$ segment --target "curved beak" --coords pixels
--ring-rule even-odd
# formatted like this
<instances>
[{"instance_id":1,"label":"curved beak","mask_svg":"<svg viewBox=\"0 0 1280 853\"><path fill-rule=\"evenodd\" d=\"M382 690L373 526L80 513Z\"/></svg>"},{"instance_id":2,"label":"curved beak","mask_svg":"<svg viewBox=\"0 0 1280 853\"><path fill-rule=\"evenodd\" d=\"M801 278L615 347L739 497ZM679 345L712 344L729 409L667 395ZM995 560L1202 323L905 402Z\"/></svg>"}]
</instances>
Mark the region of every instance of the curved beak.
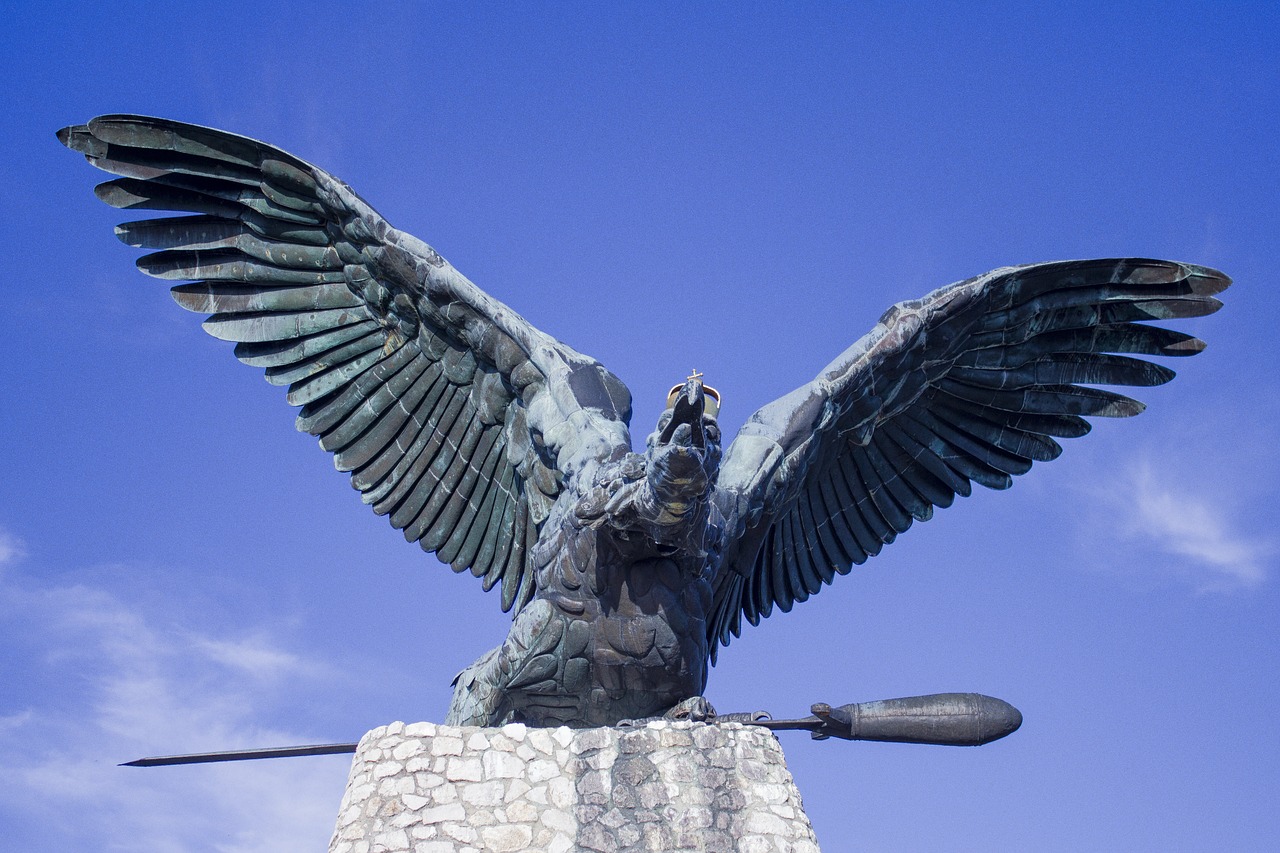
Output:
<instances>
[{"instance_id":1,"label":"curved beak","mask_svg":"<svg viewBox=\"0 0 1280 853\"><path fill-rule=\"evenodd\" d=\"M695 378L687 380L675 399L672 408L673 413L670 421L660 434L659 439L662 444L673 444L705 448L705 435L702 420L705 410L705 395L701 381Z\"/></svg>"}]
</instances>

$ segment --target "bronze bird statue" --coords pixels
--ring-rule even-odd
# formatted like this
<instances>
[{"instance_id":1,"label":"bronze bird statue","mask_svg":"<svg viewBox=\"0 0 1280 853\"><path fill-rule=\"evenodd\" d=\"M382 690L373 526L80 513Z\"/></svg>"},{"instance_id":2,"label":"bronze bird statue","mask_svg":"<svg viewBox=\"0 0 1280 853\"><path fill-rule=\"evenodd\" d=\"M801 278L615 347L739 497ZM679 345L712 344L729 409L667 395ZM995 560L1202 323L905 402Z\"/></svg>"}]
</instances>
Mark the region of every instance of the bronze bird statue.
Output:
<instances>
[{"instance_id":1,"label":"bronze bird statue","mask_svg":"<svg viewBox=\"0 0 1280 853\"><path fill-rule=\"evenodd\" d=\"M473 574L514 616L507 640L460 673L446 723L597 726L669 713L697 718L713 713L701 698L718 647L777 608L785 613L977 484L996 489L1062 451L1057 439L1083 436L1091 428L1085 418L1135 416L1143 404L1097 385L1162 385L1174 372L1136 356L1189 356L1204 348L1197 338L1143 322L1211 314L1230 279L1211 268L1150 259L1082 260L1004 267L899 304L811 381L754 413L722 455L718 395L695 375L675 387L643 453L632 452L630 394L623 383L596 361L539 331L505 305L485 294L428 245L390 225L341 180L273 146L220 130L136 115L110 115L59 131L59 140L117 178L97 186L96 195L110 206L190 213L126 223L115 229L122 242L151 251L137 262L143 273L178 283L171 294L182 307L210 315L203 326L301 406L296 428L314 435L374 511L456 572Z\"/></svg>"}]
</instances>

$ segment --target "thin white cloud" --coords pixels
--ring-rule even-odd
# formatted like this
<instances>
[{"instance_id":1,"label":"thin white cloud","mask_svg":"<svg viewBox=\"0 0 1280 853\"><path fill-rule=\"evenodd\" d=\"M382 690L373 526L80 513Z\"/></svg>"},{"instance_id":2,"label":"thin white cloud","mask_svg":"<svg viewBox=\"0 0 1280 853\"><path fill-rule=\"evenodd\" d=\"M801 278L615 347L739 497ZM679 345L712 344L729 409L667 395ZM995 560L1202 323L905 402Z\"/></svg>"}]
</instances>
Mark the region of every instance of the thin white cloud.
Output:
<instances>
[{"instance_id":1,"label":"thin white cloud","mask_svg":"<svg viewBox=\"0 0 1280 853\"><path fill-rule=\"evenodd\" d=\"M1217 582L1228 586L1253 587L1260 585L1266 578L1263 561L1271 549L1264 544L1247 539L1234 530L1222 507L1214 504L1202 497L1179 491L1169 484L1160 482L1149 464L1143 464L1133 472L1134 509L1134 531L1156 542L1166 551L1200 565Z\"/></svg>"},{"instance_id":2,"label":"thin white cloud","mask_svg":"<svg viewBox=\"0 0 1280 853\"><path fill-rule=\"evenodd\" d=\"M309 666L298 656L272 646L267 638L259 636L236 640L218 639L206 637L194 637L191 642L192 648L211 661L262 679L278 678L293 673L302 673L314 668Z\"/></svg>"},{"instance_id":3,"label":"thin white cloud","mask_svg":"<svg viewBox=\"0 0 1280 853\"><path fill-rule=\"evenodd\" d=\"M7 731L19 728L30 722L33 717L33 713L30 709L2 716L0 716L0 735L3 735Z\"/></svg>"},{"instance_id":4,"label":"thin white cloud","mask_svg":"<svg viewBox=\"0 0 1280 853\"><path fill-rule=\"evenodd\" d=\"M25 554L25 548L22 542L16 537L4 531L0 530L0 567L16 562Z\"/></svg>"},{"instance_id":5,"label":"thin white cloud","mask_svg":"<svg viewBox=\"0 0 1280 853\"><path fill-rule=\"evenodd\" d=\"M0 642L15 648L20 686L0 706L0 774L9 792L0 804L0 820L10 838L33 849L95 849L119 851L299 851L325 848L347 773L341 758L146 769L116 767L118 762L153 754L312 742L315 736L262 722L271 719L270 696L300 696L312 688L326 668L282 647L266 626L252 626L228 636L216 629L171 626L161 606L144 607L97 586L43 584L35 571L0 576Z\"/></svg>"},{"instance_id":6,"label":"thin white cloud","mask_svg":"<svg viewBox=\"0 0 1280 853\"><path fill-rule=\"evenodd\" d=\"M1268 579L1267 561L1276 551L1274 543L1248 535L1233 515L1231 502L1190 486L1187 481L1156 467L1148 459L1131 465L1107 496L1108 524L1119 536L1140 542L1165 555L1166 559L1159 564L1163 570L1190 580L1201 592L1223 592L1257 588Z\"/></svg>"}]
</instances>

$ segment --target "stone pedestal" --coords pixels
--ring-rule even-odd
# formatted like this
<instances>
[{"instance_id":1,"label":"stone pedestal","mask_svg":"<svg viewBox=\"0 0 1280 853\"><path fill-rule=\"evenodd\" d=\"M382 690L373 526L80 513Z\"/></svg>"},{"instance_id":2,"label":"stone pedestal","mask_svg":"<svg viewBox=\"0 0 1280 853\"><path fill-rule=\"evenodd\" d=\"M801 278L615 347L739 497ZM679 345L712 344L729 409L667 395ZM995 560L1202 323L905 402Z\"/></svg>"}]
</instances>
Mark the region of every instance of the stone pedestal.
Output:
<instances>
[{"instance_id":1,"label":"stone pedestal","mask_svg":"<svg viewBox=\"0 0 1280 853\"><path fill-rule=\"evenodd\" d=\"M496 729L396 723L369 731L359 743L329 853L451 853L491 851L639 851L729 853L817 853L819 848L775 736L762 728L743 725L657 722L635 729L537 729L515 724Z\"/></svg>"}]
</instances>

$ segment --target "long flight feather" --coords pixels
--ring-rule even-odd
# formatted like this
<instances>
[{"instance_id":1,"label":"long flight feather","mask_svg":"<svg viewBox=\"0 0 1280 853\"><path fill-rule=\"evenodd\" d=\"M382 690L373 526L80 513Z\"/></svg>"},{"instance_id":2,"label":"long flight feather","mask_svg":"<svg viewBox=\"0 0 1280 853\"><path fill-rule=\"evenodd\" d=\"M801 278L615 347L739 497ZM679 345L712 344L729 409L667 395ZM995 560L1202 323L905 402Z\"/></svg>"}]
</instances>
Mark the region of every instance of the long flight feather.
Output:
<instances>
[{"instance_id":1,"label":"long flight feather","mask_svg":"<svg viewBox=\"0 0 1280 853\"><path fill-rule=\"evenodd\" d=\"M383 335L376 333L372 333L301 362L287 366L267 368L264 374L269 383L280 386L293 385L325 371L350 362L359 357L372 352L378 352L377 360L385 357ZM317 399L321 394L311 399ZM394 351L399 352L402 347Z\"/></svg>"},{"instance_id":2,"label":"long flight feather","mask_svg":"<svg viewBox=\"0 0 1280 853\"><path fill-rule=\"evenodd\" d=\"M191 311L205 313L247 313L281 311L319 310L339 308L354 308L364 304L343 283L306 286L281 286L265 285L251 286L210 282L179 285L170 289L177 304Z\"/></svg>"},{"instance_id":3,"label":"long flight feather","mask_svg":"<svg viewBox=\"0 0 1280 853\"><path fill-rule=\"evenodd\" d=\"M306 378L294 382L289 388L286 398L291 405L299 406L320 398L338 389L369 369L387 356L382 347L376 347L341 364L329 367Z\"/></svg>"},{"instance_id":4,"label":"long flight feather","mask_svg":"<svg viewBox=\"0 0 1280 853\"><path fill-rule=\"evenodd\" d=\"M1145 404L1122 395L1101 389L1081 386L1050 386L1012 391L986 389L946 379L940 382L939 387L954 396L982 405L1017 413L1084 415L1102 417L1127 417L1139 414L1145 409Z\"/></svg>"},{"instance_id":5,"label":"long flight feather","mask_svg":"<svg viewBox=\"0 0 1280 853\"><path fill-rule=\"evenodd\" d=\"M1154 386L1166 383L1176 375L1169 368L1141 360L1117 355L1069 353L1051 353L1016 368L988 368L954 367L946 374L951 380L979 387L1011 390L1053 385L1084 384Z\"/></svg>"},{"instance_id":6,"label":"long flight feather","mask_svg":"<svg viewBox=\"0 0 1280 853\"><path fill-rule=\"evenodd\" d=\"M361 307L312 311L263 313L259 314L216 314L208 318L202 325L206 332L219 339L240 342L253 342L276 341L308 336L371 318L366 309Z\"/></svg>"},{"instance_id":7,"label":"long flight feather","mask_svg":"<svg viewBox=\"0 0 1280 853\"><path fill-rule=\"evenodd\" d=\"M969 479L946 463L938 453L943 450L951 452L942 441L912 420L907 411L882 428L883 432L901 445L906 452L950 491L963 497L968 497L972 491ZM949 503L936 502L940 506L947 507Z\"/></svg>"},{"instance_id":8,"label":"long flight feather","mask_svg":"<svg viewBox=\"0 0 1280 853\"><path fill-rule=\"evenodd\" d=\"M409 419L430 386L431 378L422 379L431 362L411 348L402 348L385 367L375 388L358 388L355 403L341 418L320 436L320 447L335 454L335 466L340 470L353 471L392 441L402 425ZM364 384L364 375L353 386Z\"/></svg>"},{"instance_id":9,"label":"long flight feather","mask_svg":"<svg viewBox=\"0 0 1280 853\"><path fill-rule=\"evenodd\" d=\"M236 345L234 354L242 363L257 367L267 367L289 365L324 352L382 328L373 319L361 319L353 322L328 328L310 335L288 339L256 342L241 342Z\"/></svg>"}]
</instances>

